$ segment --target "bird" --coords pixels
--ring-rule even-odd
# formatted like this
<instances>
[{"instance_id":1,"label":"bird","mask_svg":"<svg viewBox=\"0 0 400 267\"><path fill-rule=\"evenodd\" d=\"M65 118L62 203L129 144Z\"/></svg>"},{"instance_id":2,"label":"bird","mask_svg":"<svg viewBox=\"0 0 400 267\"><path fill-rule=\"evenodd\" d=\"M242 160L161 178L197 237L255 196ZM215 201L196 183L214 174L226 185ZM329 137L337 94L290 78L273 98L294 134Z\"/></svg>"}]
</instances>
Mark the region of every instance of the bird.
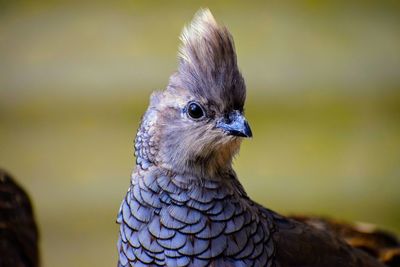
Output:
<instances>
[{"instance_id":1,"label":"bird","mask_svg":"<svg viewBox=\"0 0 400 267\"><path fill-rule=\"evenodd\" d=\"M11 175L4 170L0 168L0 267L38 267L40 263L38 240L39 242L39 233L33 210L32 204L28 194L25 191L15 180Z\"/></svg>"},{"instance_id":2,"label":"bird","mask_svg":"<svg viewBox=\"0 0 400 267\"><path fill-rule=\"evenodd\" d=\"M238 66L233 38L226 26L217 23L209 9L200 9L189 24L184 28L180 37L181 43L179 50L177 71L170 76L168 84L164 90L152 92L147 110L143 116L135 138L135 147L136 166L132 173L129 187L118 212L119 235L117 245L119 267L128 266L211 266L234 267L250 266L283 267L331 267L335 266L354 267L383 267L387 265L367 252L348 243L343 236L328 227L320 228L303 220L286 217L253 201L246 192L232 166L232 162L239 149L243 139L252 137L252 132L244 113L246 94L246 85Z\"/></svg>"}]
</instances>

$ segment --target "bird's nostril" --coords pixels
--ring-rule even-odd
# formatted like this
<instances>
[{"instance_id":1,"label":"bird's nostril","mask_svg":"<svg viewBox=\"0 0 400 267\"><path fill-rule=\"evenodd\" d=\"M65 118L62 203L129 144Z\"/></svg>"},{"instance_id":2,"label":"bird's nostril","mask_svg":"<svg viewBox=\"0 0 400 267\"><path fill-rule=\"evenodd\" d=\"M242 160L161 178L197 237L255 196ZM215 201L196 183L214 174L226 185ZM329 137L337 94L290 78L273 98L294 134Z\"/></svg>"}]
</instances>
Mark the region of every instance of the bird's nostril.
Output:
<instances>
[{"instance_id":1,"label":"bird's nostril","mask_svg":"<svg viewBox=\"0 0 400 267\"><path fill-rule=\"evenodd\" d=\"M233 119L231 114L227 114L226 116L225 114L224 120L226 124L231 124L233 120Z\"/></svg>"},{"instance_id":2,"label":"bird's nostril","mask_svg":"<svg viewBox=\"0 0 400 267\"><path fill-rule=\"evenodd\" d=\"M237 116L237 112L235 111L227 113L224 116L224 122L228 124L230 124L234 122Z\"/></svg>"}]
</instances>

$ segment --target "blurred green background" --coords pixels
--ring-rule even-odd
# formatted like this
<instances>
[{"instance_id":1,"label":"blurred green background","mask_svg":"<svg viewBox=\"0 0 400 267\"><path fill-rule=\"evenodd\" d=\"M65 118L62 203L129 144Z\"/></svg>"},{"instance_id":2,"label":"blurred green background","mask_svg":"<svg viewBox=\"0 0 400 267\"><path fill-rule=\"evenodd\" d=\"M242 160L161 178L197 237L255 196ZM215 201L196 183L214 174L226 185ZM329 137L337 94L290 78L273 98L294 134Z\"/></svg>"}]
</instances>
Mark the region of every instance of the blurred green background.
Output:
<instances>
[{"instance_id":1,"label":"blurred green background","mask_svg":"<svg viewBox=\"0 0 400 267\"><path fill-rule=\"evenodd\" d=\"M130 174L134 166L133 141L140 117L146 108L150 91L165 88L169 76L176 68L176 55L180 31L200 7L210 7L216 18L229 27L235 39L240 67L247 81L248 93L246 112L254 133L254 139L244 141L241 152L234 164L243 184L253 199L281 213L306 213L330 215L341 219L372 222L400 234L400 1L310 1L162 1L143 2L131 1L0 1L0 165L15 175L32 195L40 227L43 266L115 266L117 230L115 219L121 201L129 185Z\"/></svg>"}]
</instances>

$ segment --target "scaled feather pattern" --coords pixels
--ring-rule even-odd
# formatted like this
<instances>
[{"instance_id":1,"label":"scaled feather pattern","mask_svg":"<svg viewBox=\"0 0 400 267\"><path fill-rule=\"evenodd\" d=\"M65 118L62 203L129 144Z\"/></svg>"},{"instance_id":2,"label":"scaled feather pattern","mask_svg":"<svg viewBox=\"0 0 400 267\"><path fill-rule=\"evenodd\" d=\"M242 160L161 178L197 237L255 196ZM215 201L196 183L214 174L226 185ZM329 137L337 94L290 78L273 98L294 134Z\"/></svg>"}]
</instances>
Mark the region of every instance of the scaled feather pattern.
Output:
<instances>
[{"instance_id":1,"label":"scaled feather pattern","mask_svg":"<svg viewBox=\"0 0 400 267\"><path fill-rule=\"evenodd\" d=\"M226 27L218 24L208 9L202 9L195 16L192 22L183 30L178 58L178 70L171 77L165 90L153 93L147 110L143 117L136 136L135 145L136 167L132 174L130 186L119 210L117 221L120 226L118 245L118 267L133 266L211 266L234 267L256 266L295 267L331 267L335 266L354 267L379 267L388 266L377 258L361 249L350 245L343 237L330 229L321 229L307 222L282 216L258 204L249 198L232 167L232 160L238 151L243 138L253 136L244 114L244 104L246 96L246 86L237 65L237 59L233 39Z\"/></svg>"}]
</instances>

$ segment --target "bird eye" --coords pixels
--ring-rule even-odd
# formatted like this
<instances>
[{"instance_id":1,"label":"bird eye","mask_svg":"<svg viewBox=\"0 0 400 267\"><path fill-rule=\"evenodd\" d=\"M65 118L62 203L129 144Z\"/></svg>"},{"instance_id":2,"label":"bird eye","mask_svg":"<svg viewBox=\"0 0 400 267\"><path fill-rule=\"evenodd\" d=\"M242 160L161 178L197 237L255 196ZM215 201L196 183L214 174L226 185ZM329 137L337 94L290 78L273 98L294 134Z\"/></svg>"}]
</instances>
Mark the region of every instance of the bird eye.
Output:
<instances>
[{"instance_id":1,"label":"bird eye","mask_svg":"<svg viewBox=\"0 0 400 267\"><path fill-rule=\"evenodd\" d=\"M198 119L204 116L204 112L201 106L198 104L194 102L190 103L189 104L187 110L189 116L194 119Z\"/></svg>"}]
</instances>

